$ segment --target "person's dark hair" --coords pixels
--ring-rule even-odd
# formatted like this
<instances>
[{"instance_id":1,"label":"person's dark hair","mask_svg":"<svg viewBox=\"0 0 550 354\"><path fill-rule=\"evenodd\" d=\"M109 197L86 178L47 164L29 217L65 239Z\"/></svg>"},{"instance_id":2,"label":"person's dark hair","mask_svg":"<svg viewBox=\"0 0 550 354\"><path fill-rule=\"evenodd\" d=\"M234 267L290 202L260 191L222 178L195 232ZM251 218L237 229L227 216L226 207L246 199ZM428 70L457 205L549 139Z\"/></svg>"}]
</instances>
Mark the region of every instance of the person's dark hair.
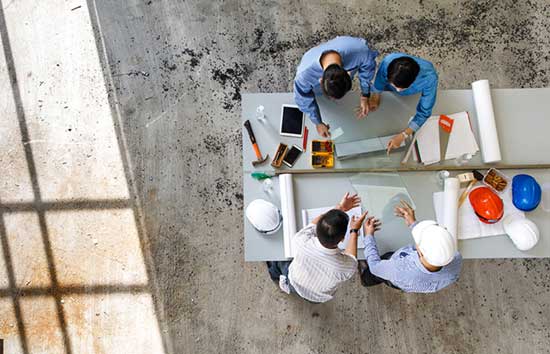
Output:
<instances>
[{"instance_id":1,"label":"person's dark hair","mask_svg":"<svg viewBox=\"0 0 550 354\"><path fill-rule=\"evenodd\" d=\"M387 73L388 81L398 88L406 89L413 83L417 76L420 70L418 63L413 59L409 57L400 57L391 61L388 67Z\"/></svg>"},{"instance_id":2,"label":"person's dark hair","mask_svg":"<svg viewBox=\"0 0 550 354\"><path fill-rule=\"evenodd\" d=\"M322 89L324 93L328 96L333 98L338 99L342 98L351 88L352 84L350 76L340 65L336 64L330 64L324 71L322 79Z\"/></svg>"},{"instance_id":3,"label":"person's dark hair","mask_svg":"<svg viewBox=\"0 0 550 354\"><path fill-rule=\"evenodd\" d=\"M318 222L316 228L316 233L319 240L322 245L328 248L332 248L338 245L338 244L344 237L347 231L349 220L348 216L344 211L333 209L323 215Z\"/></svg>"}]
</instances>

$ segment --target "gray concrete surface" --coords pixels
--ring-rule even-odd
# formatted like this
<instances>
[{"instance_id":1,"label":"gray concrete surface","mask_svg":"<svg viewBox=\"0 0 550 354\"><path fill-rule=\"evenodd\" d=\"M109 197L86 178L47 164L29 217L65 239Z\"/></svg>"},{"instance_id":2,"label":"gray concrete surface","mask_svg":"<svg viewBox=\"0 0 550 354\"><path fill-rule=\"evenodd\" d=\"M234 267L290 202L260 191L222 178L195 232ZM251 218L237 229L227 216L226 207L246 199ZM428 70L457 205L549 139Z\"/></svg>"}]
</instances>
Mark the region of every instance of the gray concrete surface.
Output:
<instances>
[{"instance_id":1,"label":"gray concrete surface","mask_svg":"<svg viewBox=\"0 0 550 354\"><path fill-rule=\"evenodd\" d=\"M550 260L467 261L459 283L436 295L407 295L382 286L367 291L359 286L358 279L348 283L329 304L312 305L280 293L267 276L264 264L243 262L240 118L240 92L288 92L298 59L307 48L342 33L366 37L383 54L397 49L431 59L439 69L442 88L467 88L472 80L487 76L495 87L546 87L550 79L550 5L545 1L520 2L512 1L428 1L410 2L364 1L294 2L254 1L88 0L81 9L89 11L98 57L101 62L122 163L128 186L128 200L136 225L163 346L148 352L195 353L543 353L550 349ZM110 351L107 342L96 339L111 335L130 344L144 338L141 331L120 331L132 324L155 322L143 315L113 326L101 325L65 331L84 342L91 341L99 346L73 346L72 352L136 352L129 350ZM134 312L136 304L130 301L115 308L122 314ZM9 282L6 294L17 300L26 295L17 293L14 282ZM31 79L22 71L18 78L22 93ZM108 198L110 189L97 183L97 189L89 188L90 194L104 189L100 196ZM41 342L39 353L60 352ZM1 1L6 13L16 2ZM63 315L64 306L55 305L52 312ZM79 80L96 82L95 76L83 75ZM69 9L80 4L75 0L63 16L75 15ZM73 228L74 237L90 231ZM83 181L89 177L86 172L78 177ZM91 288L85 285L81 291L84 295ZM109 154L94 155L99 161Z\"/></svg>"}]
</instances>

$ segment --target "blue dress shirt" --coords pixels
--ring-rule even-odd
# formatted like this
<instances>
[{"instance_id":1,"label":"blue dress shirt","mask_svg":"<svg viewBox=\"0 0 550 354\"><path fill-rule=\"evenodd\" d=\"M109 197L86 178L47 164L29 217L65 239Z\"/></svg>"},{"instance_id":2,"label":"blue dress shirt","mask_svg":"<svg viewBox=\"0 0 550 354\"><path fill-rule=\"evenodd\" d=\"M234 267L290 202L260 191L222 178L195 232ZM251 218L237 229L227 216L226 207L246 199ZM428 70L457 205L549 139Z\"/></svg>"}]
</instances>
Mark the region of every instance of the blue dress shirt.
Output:
<instances>
[{"instance_id":1,"label":"blue dress shirt","mask_svg":"<svg viewBox=\"0 0 550 354\"><path fill-rule=\"evenodd\" d=\"M297 69L297 73L294 82L294 95L295 101L302 112L306 113L315 125L322 123L320 112L315 97L323 94L320 83L324 71L320 63L320 59L323 54L328 51L335 51L339 53L342 59L343 68L351 74L351 79L358 72L361 89L362 93L366 94L371 92L371 82L374 76L376 65L375 59L379 52L369 49L366 39L346 36L341 36L333 39L308 50L304 55Z\"/></svg>"},{"instance_id":2,"label":"blue dress shirt","mask_svg":"<svg viewBox=\"0 0 550 354\"><path fill-rule=\"evenodd\" d=\"M394 92L398 95L406 96L421 93L421 96L417 106L416 114L410 122L408 127L416 132L432 114L432 109L436 101L437 88L438 84L438 75L432 63L420 58L402 53L393 53L384 57L377 72L374 84L375 91L390 91ZM420 70L414 82L405 90L398 92L393 86L389 84L387 71L390 63L395 59L403 56L412 58L419 64Z\"/></svg>"},{"instance_id":3,"label":"blue dress shirt","mask_svg":"<svg viewBox=\"0 0 550 354\"><path fill-rule=\"evenodd\" d=\"M365 245L364 254L369 267L370 272L377 277L387 280L397 287L406 292L423 293L434 293L450 285L458 280L461 271L462 259L461 255L457 252L453 260L448 265L444 266L437 272L432 272L426 269L421 262L418 253L413 245L403 247L395 251L389 260L381 260L378 251L375 239L373 235L367 235L365 238Z\"/></svg>"}]
</instances>

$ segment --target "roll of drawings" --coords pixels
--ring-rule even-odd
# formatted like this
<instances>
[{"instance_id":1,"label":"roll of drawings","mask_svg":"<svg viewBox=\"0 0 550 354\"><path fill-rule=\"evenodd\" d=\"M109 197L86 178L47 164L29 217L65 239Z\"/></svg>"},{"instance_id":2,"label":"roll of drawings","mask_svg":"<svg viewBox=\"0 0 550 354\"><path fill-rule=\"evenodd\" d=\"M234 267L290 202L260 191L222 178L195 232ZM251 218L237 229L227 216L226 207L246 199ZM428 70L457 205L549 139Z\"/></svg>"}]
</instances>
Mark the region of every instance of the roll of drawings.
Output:
<instances>
[{"instance_id":1,"label":"roll of drawings","mask_svg":"<svg viewBox=\"0 0 550 354\"><path fill-rule=\"evenodd\" d=\"M293 180L291 174L283 174L279 176L281 207L281 212L283 220L283 230L284 252L285 257L290 258L294 257L292 243L292 239L296 232L296 219L293 188Z\"/></svg>"},{"instance_id":2,"label":"roll of drawings","mask_svg":"<svg viewBox=\"0 0 550 354\"><path fill-rule=\"evenodd\" d=\"M478 127L482 156L484 162L489 163L501 161L501 154L498 137L490 89L488 80L480 80L472 83L472 89L475 107L477 115Z\"/></svg>"},{"instance_id":3,"label":"roll of drawings","mask_svg":"<svg viewBox=\"0 0 550 354\"><path fill-rule=\"evenodd\" d=\"M458 200L459 196L460 184L458 179L453 177L445 178L444 185L444 205L443 224L454 237L457 241L458 225Z\"/></svg>"}]
</instances>

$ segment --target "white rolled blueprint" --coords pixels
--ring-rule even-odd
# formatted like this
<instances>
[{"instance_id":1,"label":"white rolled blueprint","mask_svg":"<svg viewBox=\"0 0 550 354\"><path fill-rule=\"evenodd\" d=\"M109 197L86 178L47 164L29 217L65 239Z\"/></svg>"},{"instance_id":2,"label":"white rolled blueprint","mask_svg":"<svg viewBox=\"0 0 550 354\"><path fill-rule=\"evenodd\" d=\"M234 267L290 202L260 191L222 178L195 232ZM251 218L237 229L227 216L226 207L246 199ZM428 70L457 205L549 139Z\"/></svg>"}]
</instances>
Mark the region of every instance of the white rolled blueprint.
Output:
<instances>
[{"instance_id":1,"label":"white rolled blueprint","mask_svg":"<svg viewBox=\"0 0 550 354\"><path fill-rule=\"evenodd\" d=\"M488 80L480 80L472 83L472 89L475 107L477 115L478 127L482 156L484 162L489 163L501 161L501 154L493 107L489 83Z\"/></svg>"},{"instance_id":2,"label":"white rolled blueprint","mask_svg":"<svg viewBox=\"0 0 550 354\"><path fill-rule=\"evenodd\" d=\"M452 235L457 241L458 225L458 202L460 187L459 179L452 177L449 178L445 179L444 186L444 207L443 224Z\"/></svg>"},{"instance_id":3,"label":"white rolled blueprint","mask_svg":"<svg viewBox=\"0 0 550 354\"><path fill-rule=\"evenodd\" d=\"M296 219L293 188L293 180L291 174L283 174L279 176L281 207L281 212L283 220L283 229L284 251L285 257L290 258L294 257L294 253L292 245L292 239L296 232Z\"/></svg>"}]
</instances>

